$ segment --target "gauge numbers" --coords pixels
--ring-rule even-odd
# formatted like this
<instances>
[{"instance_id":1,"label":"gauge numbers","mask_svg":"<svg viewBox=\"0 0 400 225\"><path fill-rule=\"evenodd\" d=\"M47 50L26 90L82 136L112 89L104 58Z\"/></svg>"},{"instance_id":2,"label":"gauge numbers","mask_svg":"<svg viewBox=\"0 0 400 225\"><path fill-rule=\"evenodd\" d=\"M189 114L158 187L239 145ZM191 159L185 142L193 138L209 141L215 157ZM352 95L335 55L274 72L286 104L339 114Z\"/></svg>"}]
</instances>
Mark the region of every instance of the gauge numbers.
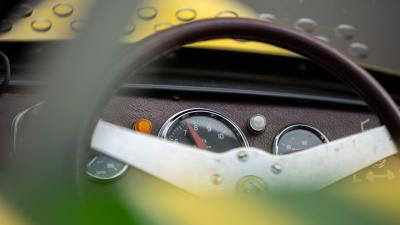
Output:
<instances>
[{"instance_id":1,"label":"gauge numbers","mask_svg":"<svg viewBox=\"0 0 400 225\"><path fill-rule=\"evenodd\" d=\"M301 124L290 126L286 128L277 135L274 142L273 149L273 153L278 155L282 155L291 153L311 148L319 145L328 142L327 138L322 132L315 128L307 125Z\"/></svg>"},{"instance_id":2,"label":"gauge numbers","mask_svg":"<svg viewBox=\"0 0 400 225\"><path fill-rule=\"evenodd\" d=\"M230 120L218 112L206 109L190 109L179 113L170 118L163 126L160 131L159 136L171 141L193 146L199 149L217 152L224 152L242 146L248 146L248 143L239 127Z\"/></svg>"},{"instance_id":3,"label":"gauge numbers","mask_svg":"<svg viewBox=\"0 0 400 225\"><path fill-rule=\"evenodd\" d=\"M88 176L95 179L95 180L102 181L107 181L112 180L118 177L124 173L128 167L128 165L110 157L102 155L98 155L93 157L87 165L86 172Z\"/></svg>"}]
</instances>

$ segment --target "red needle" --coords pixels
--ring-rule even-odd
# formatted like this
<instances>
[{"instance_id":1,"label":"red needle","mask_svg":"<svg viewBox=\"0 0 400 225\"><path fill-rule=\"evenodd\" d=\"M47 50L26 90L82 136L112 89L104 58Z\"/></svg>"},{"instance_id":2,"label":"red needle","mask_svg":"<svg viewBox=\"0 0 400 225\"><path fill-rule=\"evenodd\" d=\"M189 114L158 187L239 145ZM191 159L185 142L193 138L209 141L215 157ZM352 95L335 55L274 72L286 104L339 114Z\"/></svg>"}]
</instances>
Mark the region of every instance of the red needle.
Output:
<instances>
[{"instance_id":1,"label":"red needle","mask_svg":"<svg viewBox=\"0 0 400 225\"><path fill-rule=\"evenodd\" d=\"M201 137L199 135L189 123L187 123L187 126L190 133L197 147L201 149L206 149L207 147L207 146L203 141Z\"/></svg>"}]
</instances>

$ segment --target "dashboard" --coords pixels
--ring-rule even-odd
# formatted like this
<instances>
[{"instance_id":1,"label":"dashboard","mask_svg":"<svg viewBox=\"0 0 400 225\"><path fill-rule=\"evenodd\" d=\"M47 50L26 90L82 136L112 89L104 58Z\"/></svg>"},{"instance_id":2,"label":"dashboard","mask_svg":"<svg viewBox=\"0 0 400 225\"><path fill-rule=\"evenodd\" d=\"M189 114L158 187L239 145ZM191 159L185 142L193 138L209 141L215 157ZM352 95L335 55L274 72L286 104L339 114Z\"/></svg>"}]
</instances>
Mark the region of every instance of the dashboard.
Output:
<instances>
[{"instance_id":1,"label":"dashboard","mask_svg":"<svg viewBox=\"0 0 400 225\"><path fill-rule=\"evenodd\" d=\"M271 99L257 99L245 97L211 96L207 95L201 96L190 94L172 95L155 94L142 96L115 96L109 103L105 109L102 118L107 121L134 130L139 121L148 121L152 124L150 130L144 130L152 135L201 148L191 133L197 133L201 138L201 142L206 143L205 147L208 151L221 152L237 147L244 146L256 147L275 154L286 154L311 147L355 133L378 126L379 122L376 116L366 110L342 108L327 106L323 107L305 103L287 103ZM113 181L128 171L128 166L116 160L93 153L88 160L87 174L96 181ZM17 141L23 141L23 125L31 117L40 112L40 106L44 103L39 103L23 111L14 118L13 136ZM258 121L258 130L252 128L251 121L261 116L263 121ZM12 94L8 96L10 102L23 97L18 94ZM14 154L18 154L16 147Z\"/></svg>"},{"instance_id":2,"label":"dashboard","mask_svg":"<svg viewBox=\"0 0 400 225\"><path fill-rule=\"evenodd\" d=\"M200 97L182 95L178 98L174 96L158 97L139 97L135 98L123 97L118 97L112 100L110 104L106 109L103 119L121 126L132 128L135 122L141 119L152 121L153 127L152 135L159 135L170 140L191 145L195 144L192 137L185 137L185 131L190 129L181 125L189 120L194 130L198 124L198 134L211 145L210 151L219 152L233 147L246 146L258 147L269 152L280 152L274 146L278 145L284 151L294 151L304 149L329 140L333 140L379 125L378 119L371 113L354 110L336 110L331 108L305 107L301 104L284 104L272 101L260 102L244 98L229 98L219 97L217 102L214 97ZM257 115L265 116L265 129L260 132L255 132L250 126L249 121ZM224 130L224 134L229 134L233 140L222 139L219 132L209 134L209 127L213 130ZM292 135L286 129L291 127L300 132ZM312 131L305 129L303 125L312 126ZM189 113L195 113L192 117ZM279 143L273 143L279 139ZM292 126L300 126L295 128Z\"/></svg>"},{"instance_id":3,"label":"dashboard","mask_svg":"<svg viewBox=\"0 0 400 225\"><path fill-rule=\"evenodd\" d=\"M380 125L378 118L367 108L365 103L349 88L322 69L305 59L223 51L183 48L170 53L148 65L123 84L104 110L103 120L131 129L141 128L141 132L176 142L219 153L237 147L246 146L259 148L274 154L287 154L305 149L370 129ZM14 62L13 68L14 74L10 82L8 93L2 95L0 111L3 118L0 122L0 128L9 134L1 136L3 146L11 146L12 152L2 152L3 155L18 156L17 143L24 140L23 127L32 115L39 112L42 104L41 89L46 86L39 72L49 66L42 64L26 65L20 55L11 55ZM130 171L127 165L111 158L92 153L87 161L87 175L91 181L103 183L112 183ZM396 87L397 77L371 71L392 95L398 101L399 91ZM43 54L57 43L39 45ZM364 174L361 179L368 181ZM16 47L10 46L10 51Z\"/></svg>"}]
</instances>

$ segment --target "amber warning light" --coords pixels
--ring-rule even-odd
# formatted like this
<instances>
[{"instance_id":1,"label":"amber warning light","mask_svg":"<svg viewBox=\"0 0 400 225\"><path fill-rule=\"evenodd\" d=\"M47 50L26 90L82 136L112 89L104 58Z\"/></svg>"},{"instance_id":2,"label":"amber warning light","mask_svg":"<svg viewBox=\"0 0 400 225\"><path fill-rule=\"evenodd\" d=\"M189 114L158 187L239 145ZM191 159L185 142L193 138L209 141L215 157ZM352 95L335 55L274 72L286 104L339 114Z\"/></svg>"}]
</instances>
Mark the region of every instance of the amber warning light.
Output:
<instances>
[{"instance_id":1,"label":"amber warning light","mask_svg":"<svg viewBox=\"0 0 400 225\"><path fill-rule=\"evenodd\" d=\"M134 124L133 129L138 132L146 134L150 134L152 131L152 122L146 119L138 119Z\"/></svg>"}]
</instances>

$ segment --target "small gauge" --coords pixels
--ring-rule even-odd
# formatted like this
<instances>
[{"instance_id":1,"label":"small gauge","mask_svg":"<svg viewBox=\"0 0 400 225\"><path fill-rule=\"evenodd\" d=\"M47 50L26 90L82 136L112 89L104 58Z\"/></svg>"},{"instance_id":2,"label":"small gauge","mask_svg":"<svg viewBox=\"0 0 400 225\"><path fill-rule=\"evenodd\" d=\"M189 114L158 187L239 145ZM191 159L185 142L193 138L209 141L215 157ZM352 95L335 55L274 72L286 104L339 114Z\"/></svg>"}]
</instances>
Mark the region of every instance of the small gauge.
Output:
<instances>
[{"instance_id":1,"label":"small gauge","mask_svg":"<svg viewBox=\"0 0 400 225\"><path fill-rule=\"evenodd\" d=\"M311 148L319 145L328 142L327 137L320 131L314 127L302 124L296 124L298 125L293 125L286 128L278 134L275 138L273 146L273 153L278 155L282 155L299 151Z\"/></svg>"},{"instance_id":2,"label":"small gauge","mask_svg":"<svg viewBox=\"0 0 400 225\"><path fill-rule=\"evenodd\" d=\"M248 146L248 143L244 135L238 126L232 121L220 113L207 109L189 109L176 114L166 121L166 122L159 131L159 136L165 139L176 142L193 146L202 149L214 152L224 152L242 146Z\"/></svg>"},{"instance_id":3,"label":"small gauge","mask_svg":"<svg viewBox=\"0 0 400 225\"><path fill-rule=\"evenodd\" d=\"M87 175L94 179L99 180L105 181L108 180L112 180L120 176L127 170L128 166L128 165L110 157L102 155L98 155L93 157L87 165L87 167L86 171Z\"/></svg>"}]
</instances>

